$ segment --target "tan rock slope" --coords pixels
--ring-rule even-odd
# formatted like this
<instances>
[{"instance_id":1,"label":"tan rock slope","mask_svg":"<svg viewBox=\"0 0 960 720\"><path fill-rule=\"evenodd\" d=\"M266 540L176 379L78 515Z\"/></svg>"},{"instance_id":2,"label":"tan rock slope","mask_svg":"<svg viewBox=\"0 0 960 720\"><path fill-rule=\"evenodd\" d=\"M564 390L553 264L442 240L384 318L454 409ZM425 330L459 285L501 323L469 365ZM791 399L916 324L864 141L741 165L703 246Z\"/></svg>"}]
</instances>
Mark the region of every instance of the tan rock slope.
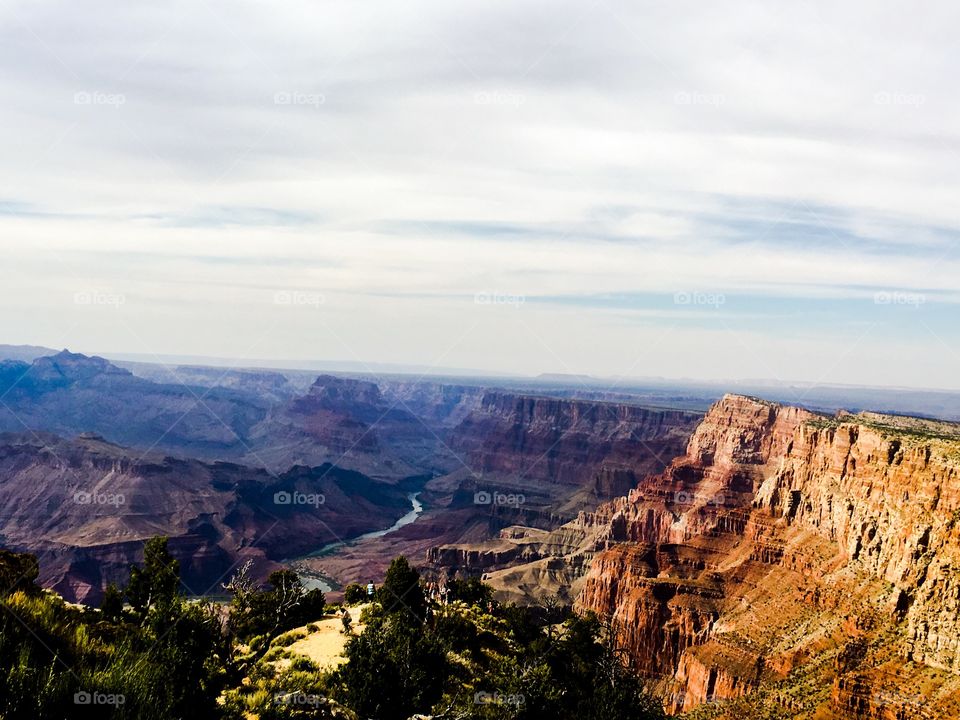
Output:
<instances>
[{"instance_id":1,"label":"tan rock slope","mask_svg":"<svg viewBox=\"0 0 960 720\"><path fill-rule=\"evenodd\" d=\"M661 474L645 478L635 490L566 526L567 548L551 557L549 540L540 539L541 563L567 564L569 574L591 562L576 604L608 618L637 670L649 678L670 711L711 718L960 718L960 425L873 414L828 418L746 397L727 396L713 406L689 442L687 453Z\"/></svg>"}]
</instances>

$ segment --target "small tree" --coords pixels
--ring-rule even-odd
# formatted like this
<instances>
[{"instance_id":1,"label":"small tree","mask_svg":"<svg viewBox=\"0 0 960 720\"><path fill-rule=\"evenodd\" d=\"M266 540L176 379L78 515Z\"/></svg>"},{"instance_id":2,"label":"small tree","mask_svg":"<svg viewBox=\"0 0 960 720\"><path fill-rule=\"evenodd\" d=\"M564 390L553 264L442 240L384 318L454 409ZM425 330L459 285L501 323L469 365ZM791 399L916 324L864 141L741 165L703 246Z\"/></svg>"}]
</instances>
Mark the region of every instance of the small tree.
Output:
<instances>
[{"instance_id":1,"label":"small tree","mask_svg":"<svg viewBox=\"0 0 960 720\"><path fill-rule=\"evenodd\" d=\"M285 618L300 617L295 611L300 605L304 598L304 588L299 577L294 571L286 569L273 572L269 577L268 581L272 588L273 603L272 608L274 618L273 625L274 632L278 630L284 623Z\"/></svg>"},{"instance_id":2,"label":"small tree","mask_svg":"<svg viewBox=\"0 0 960 720\"><path fill-rule=\"evenodd\" d=\"M451 580L447 583L448 595L448 600L453 601L459 600L468 604L483 607L493 600L493 590L490 586L485 584L477 577L472 577L466 580L456 578Z\"/></svg>"},{"instance_id":3,"label":"small tree","mask_svg":"<svg viewBox=\"0 0 960 720\"><path fill-rule=\"evenodd\" d=\"M39 577L39 563L35 556L25 553L18 553L0 549L0 594L17 591L22 591L33 594L39 590L34 581Z\"/></svg>"},{"instance_id":4,"label":"small tree","mask_svg":"<svg viewBox=\"0 0 960 720\"><path fill-rule=\"evenodd\" d=\"M124 605L123 597L123 593L114 583L110 583L106 588L100 608L102 616L107 620L115 622L121 619Z\"/></svg>"},{"instance_id":5,"label":"small tree","mask_svg":"<svg viewBox=\"0 0 960 720\"><path fill-rule=\"evenodd\" d=\"M445 650L440 642L429 633L400 620L399 614L387 618L377 618L366 627L363 633L350 639L344 652L347 662L332 675L331 684L339 698L362 717L375 717L381 720L405 720L415 713L428 711L441 697L450 669Z\"/></svg>"},{"instance_id":6,"label":"small tree","mask_svg":"<svg viewBox=\"0 0 960 720\"><path fill-rule=\"evenodd\" d=\"M420 584L419 573L412 567L404 556L399 556L393 560L386 574L384 582L378 593L378 598L386 613L400 615L414 622L420 623L424 621L426 613L426 599Z\"/></svg>"},{"instance_id":7,"label":"small tree","mask_svg":"<svg viewBox=\"0 0 960 720\"><path fill-rule=\"evenodd\" d=\"M367 598L367 592L364 587L357 583L351 583L344 588L344 602L351 605L364 602Z\"/></svg>"},{"instance_id":8,"label":"small tree","mask_svg":"<svg viewBox=\"0 0 960 720\"><path fill-rule=\"evenodd\" d=\"M144 567L131 566L129 582L126 589L126 595L135 613L142 621L153 607L168 612L179 596L179 562L168 552L168 538L160 536L148 540L144 548Z\"/></svg>"},{"instance_id":9,"label":"small tree","mask_svg":"<svg viewBox=\"0 0 960 720\"><path fill-rule=\"evenodd\" d=\"M243 638L266 633L274 635L323 616L326 602L323 592L318 589L306 591L296 572L286 569L276 571L268 577L269 588L258 588L250 578L249 563L239 569L224 588L232 593L229 627L236 636Z\"/></svg>"}]
</instances>

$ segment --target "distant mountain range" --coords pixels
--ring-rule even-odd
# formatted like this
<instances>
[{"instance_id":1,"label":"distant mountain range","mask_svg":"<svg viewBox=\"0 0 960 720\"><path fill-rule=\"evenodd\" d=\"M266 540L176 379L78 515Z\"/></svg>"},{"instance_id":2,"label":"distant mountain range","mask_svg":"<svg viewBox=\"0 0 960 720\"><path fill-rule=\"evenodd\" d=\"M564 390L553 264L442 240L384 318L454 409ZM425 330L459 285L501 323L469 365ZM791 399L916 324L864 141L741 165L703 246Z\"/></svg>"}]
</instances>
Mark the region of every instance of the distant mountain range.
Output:
<instances>
[{"instance_id":1,"label":"distant mountain range","mask_svg":"<svg viewBox=\"0 0 960 720\"><path fill-rule=\"evenodd\" d=\"M388 384L426 383L461 387L502 388L513 392L637 404L704 411L727 392L764 397L782 403L799 405L821 412L868 410L960 421L960 390L878 387L764 379L701 380L684 378L636 377L601 378L583 374L545 373L535 377L512 376L477 370L407 366L378 363L322 361L243 360L243 367L236 367L237 361L224 358L108 354L107 358L115 365L129 370L137 376L164 383L241 388L255 383L260 384L257 394L291 397L305 392L320 373L378 382L386 394ZM43 347L0 345L0 359L31 361L42 356L54 355L58 351Z\"/></svg>"}]
</instances>

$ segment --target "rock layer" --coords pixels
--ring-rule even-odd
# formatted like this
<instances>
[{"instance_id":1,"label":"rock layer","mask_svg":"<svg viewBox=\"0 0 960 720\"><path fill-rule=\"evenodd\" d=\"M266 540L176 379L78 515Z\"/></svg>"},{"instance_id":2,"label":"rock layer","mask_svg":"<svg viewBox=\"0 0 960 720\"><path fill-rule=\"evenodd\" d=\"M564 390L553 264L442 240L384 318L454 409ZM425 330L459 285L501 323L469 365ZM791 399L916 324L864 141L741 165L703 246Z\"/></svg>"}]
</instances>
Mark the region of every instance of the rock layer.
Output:
<instances>
[{"instance_id":1,"label":"rock layer","mask_svg":"<svg viewBox=\"0 0 960 720\"><path fill-rule=\"evenodd\" d=\"M449 446L461 455L473 474L495 491L501 482L508 488L526 489L528 494L542 486L556 488L572 496L563 509L569 511L594 506L601 500L614 497L645 475L661 471L682 449L701 416L697 413L651 409L629 404L571 400L488 391L484 394L479 407L468 415L452 432Z\"/></svg>"},{"instance_id":2,"label":"rock layer","mask_svg":"<svg viewBox=\"0 0 960 720\"><path fill-rule=\"evenodd\" d=\"M334 466L295 467L279 475L230 463L211 463L131 452L91 435L68 441L47 434L0 435L0 534L4 546L39 555L43 583L72 600L96 600L107 582L123 580L130 562L138 560L145 540L158 535L169 535L172 552L180 559L187 590L200 594L220 591L219 583L240 559L252 559L261 575L287 557L313 550L327 543L390 525L410 508L404 490Z\"/></svg>"},{"instance_id":3,"label":"rock layer","mask_svg":"<svg viewBox=\"0 0 960 720\"><path fill-rule=\"evenodd\" d=\"M830 418L745 397L727 396L713 406L690 440L686 453L661 474L645 478L635 490L580 519L596 552L578 599L578 607L605 616L637 669L653 682L670 712L691 711L707 702L728 701L730 711L710 717L758 717L774 708L786 718L815 712L850 718L920 717L917 703L904 702L909 689L888 681L921 666L943 711L956 705L960 667L960 429L956 425L868 414ZM855 640L867 647L855 670L835 660Z\"/></svg>"}]
</instances>

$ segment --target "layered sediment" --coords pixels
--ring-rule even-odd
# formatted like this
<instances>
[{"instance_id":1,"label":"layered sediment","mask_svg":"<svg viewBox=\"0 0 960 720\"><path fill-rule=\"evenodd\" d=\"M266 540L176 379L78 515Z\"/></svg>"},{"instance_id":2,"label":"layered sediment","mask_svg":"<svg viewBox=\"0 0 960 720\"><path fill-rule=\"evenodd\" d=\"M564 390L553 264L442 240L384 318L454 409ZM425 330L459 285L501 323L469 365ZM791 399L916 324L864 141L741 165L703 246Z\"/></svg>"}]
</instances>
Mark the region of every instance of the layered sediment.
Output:
<instances>
[{"instance_id":1,"label":"layered sediment","mask_svg":"<svg viewBox=\"0 0 960 720\"><path fill-rule=\"evenodd\" d=\"M784 717L805 717L902 718L923 717L922 712L941 712L935 717L955 717L960 666L960 431L956 425L873 414L822 416L745 397L726 396L711 409L690 440L686 453L660 474L647 477L626 496L605 504L580 523L590 525L584 545L595 552L576 604L607 619L635 668L651 682L671 712L692 712L710 703L714 717L753 717L774 710ZM925 677L927 704L920 705L910 687L894 679L919 672Z\"/></svg>"}]
</instances>

